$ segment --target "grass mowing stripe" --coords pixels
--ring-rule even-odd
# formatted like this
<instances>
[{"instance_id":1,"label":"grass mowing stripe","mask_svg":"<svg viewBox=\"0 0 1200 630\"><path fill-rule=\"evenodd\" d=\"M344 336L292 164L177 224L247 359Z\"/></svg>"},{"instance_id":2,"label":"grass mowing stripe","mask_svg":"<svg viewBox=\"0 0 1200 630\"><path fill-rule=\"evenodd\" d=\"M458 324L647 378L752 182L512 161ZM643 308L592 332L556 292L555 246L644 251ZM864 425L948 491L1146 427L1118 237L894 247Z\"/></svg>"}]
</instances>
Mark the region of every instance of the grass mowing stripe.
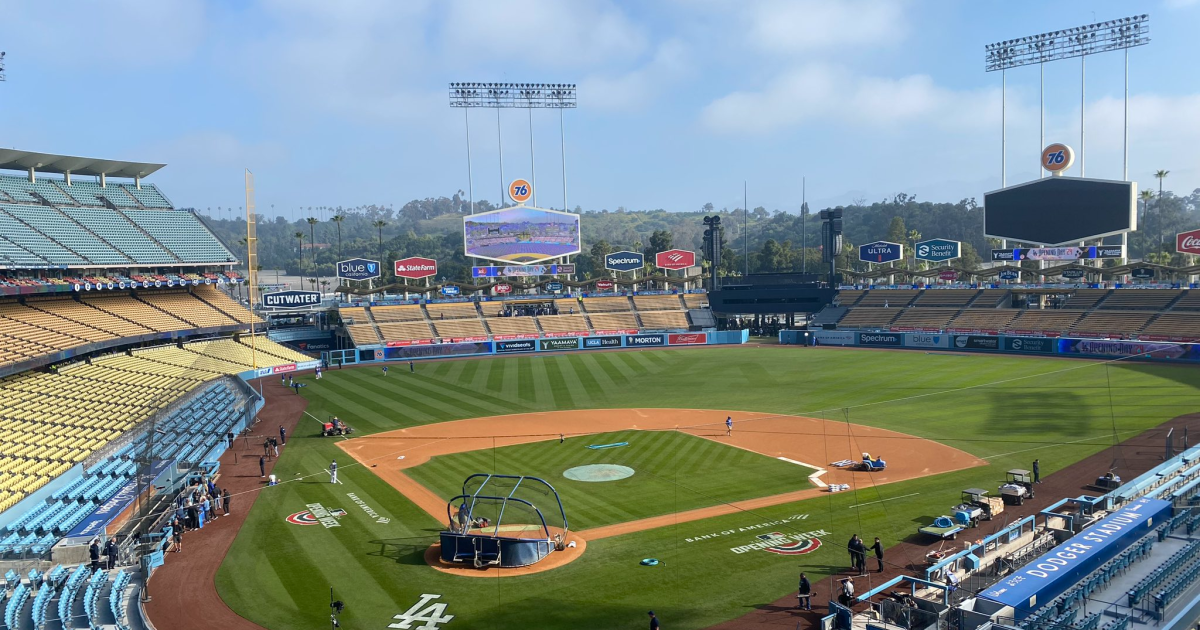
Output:
<instances>
[{"instance_id":1,"label":"grass mowing stripe","mask_svg":"<svg viewBox=\"0 0 1200 630\"><path fill-rule=\"evenodd\" d=\"M584 369L581 373L581 380L585 376L597 385L592 395L598 397L603 396L607 396L608 393L617 391L617 385L599 361L601 354L587 354L579 357L580 363Z\"/></svg>"},{"instance_id":2,"label":"grass mowing stripe","mask_svg":"<svg viewBox=\"0 0 1200 630\"><path fill-rule=\"evenodd\" d=\"M364 400L391 401L390 409L404 408L406 415L412 416L415 411L423 415L423 422L442 420L455 417L461 413L456 407L455 402L423 395L410 394L400 390L390 389L382 383L365 383L361 385L355 385L347 388L349 393L358 393Z\"/></svg>"},{"instance_id":3,"label":"grass mowing stripe","mask_svg":"<svg viewBox=\"0 0 1200 630\"><path fill-rule=\"evenodd\" d=\"M556 408L554 385L551 381L548 373L547 362L551 360L551 355L530 356L530 372L533 382L533 387L536 403L540 409L549 409ZM566 404L570 404L568 397Z\"/></svg>"},{"instance_id":4,"label":"grass mowing stripe","mask_svg":"<svg viewBox=\"0 0 1200 630\"><path fill-rule=\"evenodd\" d=\"M515 360L516 389L518 399L533 404L537 404L537 396L535 392L535 384L532 369L532 358L528 356L522 356Z\"/></svg>"},{"instance_id":5,"label":"grass mowing stripe","mask_svg":"<svg viewBox=\"0 0 1200 630\"><path fill-rule=\"evenodd\" d=\"M486 368L486 386L489 391L500 392L505 392L504 385L505 374L507 370L508 361L501 359L496 359L485 362L488 364Z\"/></svg>"},{"instance_id":6,"label":"grass mowing stripe","mask_svg":"<svg viewBox=\"0 0 1200 630\"><path fill-rule=\"evenodd\" d=\"M520 406L500 398L475 391L450 383L422 376L417 377L406 382L410 390L418 390L454 401L458 404L466 405L473 408L472 413L475 417L489 415L502 415L522 410Z\"/></svg>"},{"instance_id":7,"label":"grass mowing stripe","mask_svg":"<svg viewBox=\"0 0 1200 630\"><path fill-rule=\"evenodd\" d=\"M539 363L549 385L548 389L552 397L553 408L571 408L577 407L560 368L560 357L545 357Z\"/></svg>"},{"instance_id":8,"label":"grass mowing stripe","mask_svg":"<svg viewBox=\"0 0 1200 630\"><path fill-rule=\"evenodd\" d=\"M633 374L627 374L623 364L614 358L624 353L610 352L605 352L592 355L605 374L613 384L614 388L618 388L628 383Z\"/></svg>"}]
</instances>

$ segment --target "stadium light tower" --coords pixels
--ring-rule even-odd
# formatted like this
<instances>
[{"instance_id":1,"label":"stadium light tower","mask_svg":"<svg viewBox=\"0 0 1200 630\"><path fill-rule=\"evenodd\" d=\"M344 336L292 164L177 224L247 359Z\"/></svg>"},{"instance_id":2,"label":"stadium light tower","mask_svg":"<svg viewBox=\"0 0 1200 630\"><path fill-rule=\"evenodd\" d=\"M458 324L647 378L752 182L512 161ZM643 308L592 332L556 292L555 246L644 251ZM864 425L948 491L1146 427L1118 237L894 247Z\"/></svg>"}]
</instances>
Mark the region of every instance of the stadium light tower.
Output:
<instances>
[{"instance_id":1,"label":"stadium light tower","mask_svg":"<svg viewBox=\"0 0 1200 630\"><path fill-rule=\"evenodd\" d=\"M1079 57L1081 61L1081 110L1080 177L1085 177L1085 104L1086 56L1110 51L1125 50L1124 180L1128 180L1128 111L1129 49L1150 43L1148 14L1138 15L998 42L985 46L985 71L990 72L999 70L1002 74L1002 187L1006 186L1006 161L1005 150L1006 138L1005 85L1007 69L1036 64L1043 66L1047 62ZM1044 67L1040 95L1042 136L1039 151L1044 147Z\"/></svg>"},{"instance_id":2,"label":"stadium light tower","mask_svg":"<svg viewBox=\"0 0 1200 630\"><path fill-rule=\"evenodd\" d=\"M537 193L533 139L532 110L539 108L558 109L560 114L560 143L562 164L563 202L564 211L568 210L566 181L564 109L574 109L577 105L575 84L555 83L519 83L451 82L449 86L449 103L451 108L464 108L464 119L467 129L467 150L469 183L472 211L474 213L472 170L469 137L469 118L466 113L472 108L495 108L497 112L497 134L500 153L500 163L501 205L506 194L507 186L503 172L502 136L500 126L500 109L525 108L529 111L531 162L531 176L535 207Z\"/></svg>"},{"instance_id":3,"label":"stadium light tower","mask_svg":"<svg viewBox=\"0 0 1200 630\"><path fill-rule=\"evenodd\" d=\"M4 64L5 52L0 51L0 81L5 81Z\"/></svg>"}]
</instances>

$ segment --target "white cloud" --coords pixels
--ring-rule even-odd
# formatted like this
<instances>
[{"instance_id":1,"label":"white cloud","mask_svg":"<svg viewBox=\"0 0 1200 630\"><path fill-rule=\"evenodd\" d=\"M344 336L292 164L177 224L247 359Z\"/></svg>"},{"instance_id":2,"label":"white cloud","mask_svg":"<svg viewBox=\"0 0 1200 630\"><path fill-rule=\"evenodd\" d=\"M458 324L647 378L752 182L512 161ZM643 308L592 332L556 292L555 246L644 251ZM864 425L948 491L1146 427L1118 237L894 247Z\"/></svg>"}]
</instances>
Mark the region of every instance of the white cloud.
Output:
<instances>
[{"instance_id":1,"label":"white cloud","mask_svg":"<svg viewBox=\"0 0 1200 630\"><path fill-rule=\"evenodd\" d=\"M512 0L504 2L485 0L455 0L446 7L441 30L444 55L470 61L482 59L520 62L547 68L564 68L595 65L635 58L647 48L647 36L643 27L631 21L622 10L607 0Z\"/></svg>"},{"instance_id":2,"label":"white cloud","mask_svg":"<svg viewBox=\"0 0 1200 630\"><path fill-rule=\"evenodd\" d=\"M587 107L605 110L628 110L637 109L658 98L665 90L693 71L687 46L681 41L672 39L660 44L651 59L643 65L626 73L617 75L595 75L585 78L579 85L579 96L587 101Z\"/></svg>"},{"instance_id":3,"label":"white cloud","mask_svg":"<svg viewBox=\"0 0 1200 630\"><path fill-rule=\"evenodd\" d=\"M825 49L847 51L850 47L874 46L891 43L902 39L906 30L906 22L902 3L894 0L765 0L746 4L750 28L748 37L751 44L767 52L793 54Z\"/></svg>"},{"instance_id":4,"label":"white cloud","mask_svg":"<svg viewBox=\"0 0 1200 630\"><path fill-rule=\"evenodd\" d=\"M1200 4L1200 0L1165 0L1164 4L1169 9L1179 9L1191 7Z\"/></svg>"},{"instance_id":5,"label":"white cloud","mask_svg":"<svg viewBox=\"0 0 1200 630\"><path fill-rule=\"evenodd\" d=\"M782 74L760 91L731 93L712 102L701 111L701 121L708 129L722 133L766 134L817 122L887 129L901 124L924 123L952 129L974 128L987 123L989 111L1000 106L995 90L955 91L938 86L928 75L912 75L899 78L859 77L843 67L820 64L807 64Z\"/></svg>"}]
</instances>

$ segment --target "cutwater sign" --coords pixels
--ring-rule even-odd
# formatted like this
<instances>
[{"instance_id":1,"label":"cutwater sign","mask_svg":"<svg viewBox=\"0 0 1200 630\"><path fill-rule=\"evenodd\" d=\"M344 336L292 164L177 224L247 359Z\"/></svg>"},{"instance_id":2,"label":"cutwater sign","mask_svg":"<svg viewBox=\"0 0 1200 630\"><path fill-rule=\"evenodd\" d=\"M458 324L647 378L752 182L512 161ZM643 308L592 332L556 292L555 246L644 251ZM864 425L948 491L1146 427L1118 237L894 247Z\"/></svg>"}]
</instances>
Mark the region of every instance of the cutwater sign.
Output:
<instances>
[{"instance_id":1,"label":"cutwater sign","mask_svg":"<svg viewBox=\"0 0 1200 630\"><path fill-rule=\"evenodd\" d=\"M641 269L644 265L644 257L642 253L625 251L611 253L605 256L605 268L614 271L626 272Z\"/></svg>"},{"instance_id":2,"label":"cutwater sign","mask_svg":"<svg viewBox=\"0 0 1200 630\"><path fill-rule=\"evenodd\" d=\"M377 261L358 258L342 261L337 262L337 277L342 279L359 281L377 278L380 278L380 263Z\"/></svg>"},{"instance_id":3,"label":"cutwater sign","mask_svg":"<svg viewBox=\"0 0 1200 630\"><path fill-rule=\"evenodd\" d=\"M868 244L859 247L859 257L861 261L872 263L885 263L900 260L903 256L903 249L902 245L895 243L880 241Z\"/></svg>"},{"instance_id":4,"label":"cutwater sign","mask_svg":"<svg viewBox=\"0 0 1200 630\"><path fill-rule=\"evenodd\" d=\"M320 292L310 291L291 290L269 293L264 293L262 297L262 305L266 308L301 308L311 306L317 306L321 304L321 296Z\"/></svg>"},{"instance_id":5,"label":"cutwater sign","mask_svg":"<svg viewBox=\"0 0 1200 630\"><path fill-rule=\"evenodd\" d=\"M915 258L922 260L940 262L959 258L961 250L961 243L957 241L953 241L945 239L930 239L916 244L915 249Z\"/></svg>"}]
</instances>

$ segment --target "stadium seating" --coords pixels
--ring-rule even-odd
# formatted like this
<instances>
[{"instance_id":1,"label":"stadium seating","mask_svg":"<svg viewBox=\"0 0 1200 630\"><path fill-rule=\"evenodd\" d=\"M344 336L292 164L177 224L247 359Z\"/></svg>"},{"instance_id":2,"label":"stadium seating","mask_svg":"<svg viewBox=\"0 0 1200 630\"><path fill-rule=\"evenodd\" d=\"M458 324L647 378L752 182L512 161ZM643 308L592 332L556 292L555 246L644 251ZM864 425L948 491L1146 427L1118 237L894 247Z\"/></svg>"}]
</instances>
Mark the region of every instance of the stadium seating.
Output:
<instances>
[{"instance_id":1,"label":"stadium seating","mask_svg":"<svg viewBox=\"0 0 1200 630\"><path fill-rule=\"evenodd\" d=\"M163 194L152 184L143 184L139 189L136 184L120 184L120 187L132 196L145 207L152 208L168 209L172 207Z\"/></svg>"},{"instance_id":2,"label":"stadium seating","mask_svg":"<svg viewBox=\"0 0 1200 630\"><path fill-rule=\"evenodd\" d=\"M690 325L685 311L653 311L651 312L640 312L638 316L642 324L641 328L653 330L686 330Z\"/></svg>"},{"instance_id":3,"label":"stadium seating","mask_svg":"<svg viewBox=\"0 0 1200 630\"><path fill-rule=\"evenodd\" d=\"M474 302L461 302L457 303L430 303L426 304L425 308L431 320L446 320L455 319L478 318L479 313Z\"/></svg>"},{"instance_id":4,"label":"stadium seating","mask_svg":"<svg viewBox=\"0 0 1200 630\"><path fill-rule=\"evenodd\" d=\"M432 322L437 336L444 339L474 337L485 337L489 334L485 328L482 320L477 318L473 319L455 319L439 320Z\"/></svg>"},{"instance_id":5,"label":"stadium seating","mask_svg":"<svg viewBox=\"0 0 1200 630\"><path fill-rule=\"evenodd\" d=\"M616 297L595 297L583 298L581 302L588 313L613 312L625 312L631 310L631 306L628 298L623 296Z\"/></svg>"},{"instance_id":6,"label":"stadium seating","mask_svg":"<svg viewBox=\"0 0 1200 630\"><path fill-rule=\"evenodd\" d=\"M241 324L263 323L262 319L234 300L227 294L214 285L201 285L193 288L193 295L208 305Z\"/></svg>"},{"instance_id":7,"label":"stadium seating","mask_svg":"<svg viewBox=\"0 0 1200 630\"><path fill-rule=\"evenodd\" d=\"M864 306L881 307L886 305L892 308L899 308L907 305L920 293L916 290L900 289L879 289L868 291L859 301L856 306Z\"/></svg>"},{"instance_id":8,"label":"stadium seating","mask_svg":"<svg viewBox=\"0 0 1200 630\"><path fill-rule=\"evenodd\" d=\"M979 294L980 290L970 289L935 289L923 291L915 302L915 306L922 307L952 307L961 308L965 306Z\"/></svg>"},{"instance_id":9,"label":"stadium seating","mask_svg":"<svg viewBox=\"0 0 1200 630\"><path fill-rule=\"evenodd\" d=\"M957 312L950 308L909 308L903 310L897 318L890 324L894 327L908 327L922 329L940 330L946 327Z\"/></svg>"},{"instance_id":10,"label":"stadium seating","mask_svg":"<svg viewBox=\"0 0 1200 630\"><path fill-rule=\"evenodd\" d=\"M342 321L346 325L360 325L370 323L371 321L366 309L362 307L345 307L339 309L339 315Z\"/></svg>"},{"instance_id":11,"label":"stadium seating","mask_svg":"<svg viewBox=\"0 0 1200 630\"><path fill-rule=\"evenodd\" d=\"M95 182L74 178L69 186L65 181L56 181L57 186L81 205L90 206L105 206L101 198L109 200L113 205L119 208L138 208L138 202L124 189L116 185L103 187Z\"/></svg>"},{"instance_id":12,"label":"stadium seating","mask_svg":"<svg viewBox=\"0 0 1200 630\"><path fill-rule=\"evenodd\" d=\"M970 306L974 308L994 308L1001 304L1009 294L1009 290L1005 289L984 289Z\"/></svg>"},{"instance_id":13,"label":"stadium seating","mask_svg":"<svg viewBox=\"0 0 1200 630\"><path fill-rule=\"evenodd\" d=\"M218 327L236 325L240 323L184 290L178 291L145 291L138 294L138 299L166 313L175 313L177 317L197 328Z\"/></svg>"},{"instance_id":14,"label":"stadium seating","mask_svg":"<svg viewBox=\"0 0 1200 630\"><path fill-rule=\"evenodd\" d=\"M379 322L377 326L379 333L384 341L413 341L433 339L435 335L427 321L415 321L413 322Z\"/></svg>"},{"instance_id":15,"label":"stadium seating","mask_svg":"<svg viewBox=\"0 0 1200 630\"><path fill-rule=\"evenodd\" d=\"M353 342L357 345L375 345L381 343L381 340L375 326L370 324L363 325L350 325L345 327Z\"/></svg>"},{"instance_id":16,"label":"stadium seating","mask_svg":"<svg viewBox=\"0 0 1200 630\"><path fill-rule=\"evenodd\" d=\"M581 332L589 330L588 322L582 314L561 314L557 315L538 316L537 319L543 331L550 334L557 333L562 333Z\"/></svg>"},{"instance_id":17,"label":"stadium seating","mask_svg":"<svg viewBox=\"0 0 1200 630\"><path fill-rule=\"evenodd\" d=\"M504 336L509 335L537 335L539 331L533 317L490 317L485 320L488 327L492 334Z\"/></svg>"},{"instance_id":18,"label":"stadium seating","mask_svg":"<svg viewBox=\"0 0 1200 630\"><path fill-rule=\"evenodd\" d=\"M1149 312L1123 311L1093 311L1086 314L1070 328L1071 332L1109 335L1116 336L1126 336L1135 334L1143 328L1154 314Z\"/></svg>"},{"instance_id":19,"label":"stadium seating","mask_svg":"<svg viewBox=\"0 0 1200 630\"><path fill-rule=\"evenodd\" d=\"M1013 330L1059 333L1069 330L1079 319L1084 312L1052 309L1029 309L1019 311L1019 315L1006 328Z\"/></svg>"},{"instance_id":20,"label":"stadium seating","mask_svg":"<svg viewBox=\"0 0 1200 630\"><path fill-rule=\"evenodd\" d=\"M709 299L707 294L683 294L683 300L687 309L701 309L709 306Z\"/></svg>"},{"instance_id":21,"label":"stadium seating","mask_svg":"<svg viewBox=\"0 0 1200 630\"><path fill-rule=\"evenodd\" d=\"M661 311L682 310L683 306L678 295L639 295L632 298L637 311Z\"/></svg>"},{"instance_id":22,"label":"stadium seating","mask_svg":"<svg viewBox=\"0 0 1200 630\"><path fill-rule=\"evenodd\" d=\"M382 306L370 307L371 315L377 323L390 322L423 321L425 317L420 306L416 305L406 305L402 306Z\"/></svg>"},{"instance_id":23,"label":"stadium seating","mask_svg":"<svg viewBox=\"0 0 1200 630\"><path fill-rule=\"evenodd\" d=\"M868 291L862 290L841 290L835 295L834 302L839 305L845 307L853 306Z\"/></svg>"},{"instance_id":24,"label":"stadium seating","mask_svg":"<svg viewBox=\"0 0 1200 630\"><path fill-rule=\"evenodd\" d=\"M164 264L178 264L180 260L143 232L125 216L114 210L107 209L73 208L62 208L63 212L85 228L139 263L151 265Z\"/></svg>"},{"instance_id":25,"label":"stadium seating","mask_svg":"<svg viewBox=\"0 0 1200 630\"><path fill-rule=\"evenodd\" d=\"M36 231L6 212L0 212L0 234L13 244L42 259L44 264L67 265L76 265L87 264L87 260L41 233Z\"/></svg>"},{"instance_id":26,"label":"stadium seating","mask_svg":"<svg viewBox=\"0 0 1200 630\"><path fill-rule=\"evenodd\" d=\"M588 316L592 324L592 328L598 331L603 330L635 330L640 328L636 316L632 313L592 313Z\"/></svg>"},{"instance_id":27,"label":"stadium seating","mask_svg":"<svg viewBox=\"0 0 1200 630\"><path fill-rule=\"evenodd\" d=\"M1098 308L1103 309L1159 310L1164 308L1181 295L1181 291L1172 289L1125 289L1114 291Z\"/></svg>"},{"instance_id":28,"label":"stadium seating","mask_svg":"<svg viewBox=\"0 0 1200 630\"><path fill-rule=\"evenodd\" d=\"M866 308L857 307L849 309L846 314L838 323L839 327L853 328L857 327L870 328L879 328L890 327L891 323L900 313L903 309L895 308Z\"/></svg>"},{"instance_id":29,"label":"stadium seating","mask_svg":"<svg viewBox=\"0 0 1200 630\"><path fill-rule=\"evenodd\" d=\"M88 305L126 320L140 324L147 327L156 332L167 332L185 330L193 328L191 324L142 301L131 299L127 296L109 296L104 295L96 297L85 297L82 301Z\"/></svg>"},{"instance_id":30,"label":"stadium seating","mask_svg":"<svg viewBox=\"0 0 1200 630\"><path fill-rule=\"evenodd\" d=\"M1191 339L1200 339L1200 316L1193 313L1178 313L1168 312L1160 315L1141 331L1143 336L1155 336L1180 337Z\"/></svg>"},{"instance_id":31,"label":"stadium seating","mask_svg":"<svg viewBox=\"0 0 1200 630\"><path fill-rule=\"evenodd\" d=\"M202 264L227 263L237 260L216 238L195 238L201 234L211 234L200 222L198 218L189 212L158 210L122 210L123 214L156 240L171 250L184 263Z\"/></svg>"},{"instance_id":32,"label":"stadium seating","mask_svg":"<svg viewBox=\"0 0 1200 630\"><path fill-rule=\"evenodd\" d=\"M1092 308L1109 293L1109 289L1076 289L1072 295L1064 302L1064 306L1068 306L1072 309L1086 310Z\"/></svg>"},{"instance_id":33,"label":"stadium seating","mask_svg":"<svg viewBox=\"0 0 1200 630\"><path fill-rule=\"evenodd\" d=\"M557 299L552 302L559 313L568 314L572 314L582 312L582 307L577 299L573 298L565 298L561 299Z\"/></svg>"},{"instance_id":34,"label":"stadium seating","mask_svg":"<svg viewBox=\"0 0 1200 630\"><path fill-rule=\"evenodd\" d=\"M40 232L62 246L94 263L109 265L127 265L134 262L100 239L80 228L78 224L56 209L45 206L33 206L3 205L0 209L29 226L34 226Z\"/></svg>"},{"instance_id":35,"label":"stadium seating","mask_svg":"<svg viewBox=\"0 0 1200 630\"><path fill-rule=\"evenodd\" d=\"M1019 311L1012 309L980 308L969 308L963 310L946 325L947 329L972 330L1002 330L1008 326L1018 314Z\"/></svg>"},{"instance_id":36,"label":"stadium seating","mask_svg":"<svg viewBox=\"0 0 1200 630\"><path fill-rule=\"evenodd\" d=\"M1173 305L1172 310L1179 311L1191 311L1200 310L1200 290L1190 290L1185 292L1182 298Z\"/></svg>"}]
</instances>

